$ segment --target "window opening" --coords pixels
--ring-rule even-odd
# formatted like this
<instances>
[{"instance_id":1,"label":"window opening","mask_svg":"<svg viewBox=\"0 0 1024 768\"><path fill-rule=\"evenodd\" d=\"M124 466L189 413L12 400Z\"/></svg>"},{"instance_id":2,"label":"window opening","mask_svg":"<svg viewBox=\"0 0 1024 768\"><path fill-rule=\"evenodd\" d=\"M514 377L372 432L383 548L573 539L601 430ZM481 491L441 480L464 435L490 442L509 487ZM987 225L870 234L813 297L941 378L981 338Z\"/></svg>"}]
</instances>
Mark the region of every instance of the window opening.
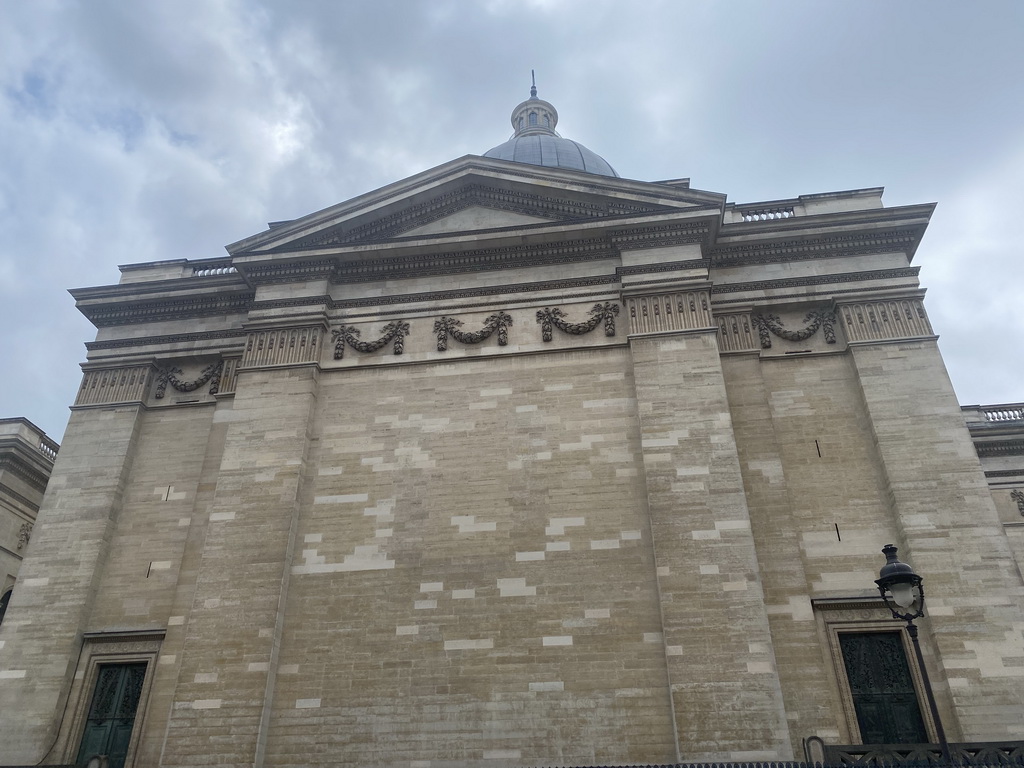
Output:
<instances>
[{"instance_id":1,"label":"window opening","mask_svg":"<svg viewBox=\"0 0 1024 768\"><path fill-rule=\"evenodd\" d=\"M83 763L94 755L107 755L109 768L123 768L127 754L145 677L146 663L104 665L100 667L89 713L76 762Z\"/></svg>"},{"instance_id":2,"label":"window opening","mask_svg":"<svg viewBox=\"0 0 1024 768\"><path fill-rule=\"evenodd\" d=\"M529 112L529 126L536 126L538 123L538 117L536 112Z\"/></svg>"},{"instance_id":3,"label":"window opening","mask_svg":"<svg viewBox=\"0 0 1024 768\"><path fill-rule=\"evenodd\" d=\"M7 590L0 598L0 624L2 624L11 596L13 590Z\"/></svg>"},{"instance_id":4,"label":"window opening","mask_svg":"<svg viewBox=\"0 0 1024 768\"><path fill-rule=\"evenodd\" d=\"M928 743L928 739L909 666L900 634L891 632L840 633L839 640L862 742L866 744L889 744Z\"/></svg>"}]
</instances>

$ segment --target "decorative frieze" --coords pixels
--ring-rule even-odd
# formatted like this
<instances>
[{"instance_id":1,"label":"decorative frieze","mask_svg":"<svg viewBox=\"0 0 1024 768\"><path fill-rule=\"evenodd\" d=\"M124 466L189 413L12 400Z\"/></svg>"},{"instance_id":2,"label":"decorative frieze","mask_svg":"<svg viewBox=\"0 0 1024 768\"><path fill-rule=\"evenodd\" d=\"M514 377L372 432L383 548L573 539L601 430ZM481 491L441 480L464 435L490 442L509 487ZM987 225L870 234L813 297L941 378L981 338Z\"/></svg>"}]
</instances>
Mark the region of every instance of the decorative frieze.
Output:
<instances>
[{"instance_id":1,"label":"decorative frieze","mask_svg":"<svg viewBox=\"0 0 1024 768\"><path fill-rule=\"evenodd\" d=\"M223 359L223 367L221 372L219 390L216 394L225 395L230 394L234 394L236 387L237 371L242 359L237 357L232 357Z\"/></svg>"},{"instance_id":2,"label":"decorative frieze","mask_svg":"<svg viewBox=\"0 0 1024 768\"><path fill-rule=\"evenodd\" d=\"M447 341L449 336L464 344L474 344L482 342L496 332L499 346L505 346L508 342L508 335L507 328L512 325L512 317L506 312L500 311L491 315L485 320L483 328L479 331L473 332L465 332L458 329L462 326L462 321L452 317L444 316L436 320L434 324L434 330L437 335L437 350L441 352L447 350Z\"/></svg>"},{"instance_id":3,"label":"decorative frieze","mask_svg":"<svg viewBox=\"0 0 1024 768\"><path fill-rule=\"evenodd\" d=\"M242 367L285 365L297 365L319 361L320 347L324 329L319 326L300 328L251 331L248 336L241 363Z\"/></svg>"},{"instance_id":4,"label":"decorative frieze","mask_svg":"<svg viewBox=\"0 0 1024 768\"><path fill-rule=\"evenodd\" d=\"M659 248L685 244L702 243L709 237L710 229L705 221L689 221L687 222L674 222L669 224L633 227L629 229L611 233L611 240L620 251L630 251L653 248Z\"/></svg>"},{"instance_id":5,"label":"decorative frieze","mask_svg":"<svg viewBox=\"0 0 1024 768\"><path fill-rule=\"evenodd\" d=\"M681 292L652 296L636 296L626 298L631 334L653 333L715 328L715 324L711 314L709 293L706 289L697 291Z\"/></svg>"},{"instance_id":6,"label":"decorative frieze","mask_svg":"<svg viewBox=\"0 0 1024 768\"><path fill-rule=\"evenodd\" d=\"M381 337L373 341L360 341L360 329L350 325L336 329L331 333L334 344L333 359L342 360L346 343L358 352L369 353L380 349L393 340L393 354L400 355L404 352L404 338L409 335L410 327L408 322L398 320L388 324L383 328Z\"/></svg>"},{"instance_id":7,"label":"decorative frieze","mask_svg":"<svg viewBox=\"0 0 1024 768\"><path fill-rule=\"evenodd\" d=\"M142 402L156 373L151 365L139 365L86 371L75 402L75 406L130 402Z\"/></svg>"},{"instance_id":8,"label":"decorative frieze","mask_svg":"<svg viewBox=\"0 0 1024 768\"><path fill-rule=\"evenodd\" d=\"M615 336L615 318L619 313L619 305L608 302L595 304L592 308L590 320L575 324L565 321L565 316L561 309L554 307L545 308L537 311L536 318L542 329L542 341L547 342L552 341L552 332L555 327L565 333L575 335L583 335L593 330L599 325L603 323L606 337L611 337Z\"/></svg>"},{"instance_id":9,"label":"decorative frieze","mask_svg":"<svg viewBox=\"0 0 1024 768\"><path fill-rule=\"evenodd\" d=\"M754 351L760 349L757 332L757 328L752 319L750 313L735 313L716 316L718 327L718 343L720 351L725 352Z\"/></svg>"},{"instance_id":10,"label":"decorative frieze","mask_svg":"<svg viewBox=\"0 0 1024 768\"><path fill-rule=\"evenodd\" d=\"M839 313L849 342L929 337L933 337L934 333L928 319L921 298L913 298L843 304L839 304Z\"/></svg>"},{"instance_id":11,"label":"decorative frieze","mask_svg":"<svg viewBox=\"0 0 1024 768\"><path fill-rule=\"evenodd\" d=\"M218 394L223 366L223 361L217 361L205 367L196 379L189 381L178 378L182 373L182 369L175 367L168 367L160 370L157 375L157 383L154 395L155 399L162 399L165 395L166 388L169 384L177 392L193 392L209 382L208 394Z\"/></svg>"},{"instance_id":12,"label":"decorative frieze","mask_svg":"<svg viewBox=\"0 0 1024 768\"><path fill-rule=\"evenodd\" d=\"M804 320L805 326L800 329L787 329L778 316L771 314L755 314L750 317L757 329L761 349L770 349L772 345L771 336L794 342L804 341L815 335L820 328L827 344L836 344L836 339L834 326L835 318L833 312L820 310L812 310L805 315Z\"/></svg>"},{"instance_id":13,"label":"decorative frieze","mask_svg":"<svg viewBox=\"0 0 1024 768\"><path fill-rule=\"evenodd\" d=\"M506 269L520 269L533 266L549 266L616 258L619 253L602 238L567 240L552 244L530 244L425 255L380 258L371 260L343 261L336 265L330 279L332 283L347 285L360 282L384 280L398 277L411 278Z\"/></svg>"}]
</instances>

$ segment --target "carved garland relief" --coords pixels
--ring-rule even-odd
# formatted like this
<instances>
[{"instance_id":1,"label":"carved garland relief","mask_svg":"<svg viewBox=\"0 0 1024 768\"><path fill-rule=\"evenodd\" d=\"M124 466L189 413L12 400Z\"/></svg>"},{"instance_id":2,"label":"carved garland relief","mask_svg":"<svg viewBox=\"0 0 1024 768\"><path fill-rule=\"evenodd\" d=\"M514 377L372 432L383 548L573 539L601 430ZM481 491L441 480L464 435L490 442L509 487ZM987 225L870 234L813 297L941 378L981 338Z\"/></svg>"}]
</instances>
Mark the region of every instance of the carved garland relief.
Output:
<instances>
[{"instance_id":1,"label":"carved garland relief","mask_svg":"<svg viewBox=\"0 0 1024 768\"><path fill-rule=\"evenodd\" d=\"M753 315L752 320L758 330L760 344L762 349L768 349L772 347L771 334L785 340L797 342L809 339L821 328L827 344L836 344L836 339L834 327L835 317L833 313L828 311L812 310L805 315L804 322L808 324L803 328L798 330L790 330L785 328L782 322L776 315L768 314Z\"/></svg>"},{"instance_id":2,"label":"carved garland relief","mask_svg":"<svg viewBox=\"0 0 1024 768\"><path fill-rule=\"evenodd\" d=\"M154 394L155 399L161 399L165 396L166 388L168 384L175 390L179 392L193 392L210 381L208 392L212 395L218 393L224 361L218 361L207 366L195 380L185 382L177 377L182 374L181 368L169 367L160 371L157 376L157 384Z\"/></svg>"},{"instance_id":3,"label":"carved garland relief","mask_svg":"<svg viewBox=\"0 0 1024 768\"><path fill-rule=\"evenodd\" d=\"M557 328L563 332L574 335L583 335L593 330L603 322L606 337L611 337L615 336L615 317L619 312L619 305L608 302L595 304L592 309L590 319L578 324L568 323L562 310L556 307L538 310L536 318L542 329L542 340L549 343L552 339L552 328Z\"/></svg>"},{"instance_id":4,"label":"carved garland relief","mask_svg":"<svg viewBox=\"0 0 1024 768\"><path fill-rule=\"evenodd\" d=\"M1023 517L1024 515L1024 492L1018 489L1010 491L1010 498L1016 503L1018 510Z\"/></svg>"},{"instance_id":5,"label":"carved garland relief","mask_svg":"<svg viewBox=\"0 0 1024 768\"><path fill-rule=\"evenodd\" d=\"M381 337L374 341L363 341L359 340L360 332L355 326L345 326L332 332L332 339L335 343L333 357L336 361L343 359L345 343L358 351L365 353L373 352L383 347L389 342L393 341L393 354L400 355L404 352L404 338L409 335L410 328L409 323L404 321L395 321L385 326Z\"/></svg>"},{"instance_id":6,"label":"carved garland relief","mask_svg":"<svg viewBox=\"0 0 1024 768\"><path fill-rule=\"evenodd\" d=\"M459 329L463 322L453 317L444 316L436 320L434 324L434 331L437 335L437 350L441 352L447 350L447 340L449 336L464 344L475 344L481 342L497 332L499 346L506 346L508 342L508 333L507 328L512 325L512 318L506 311L500 311L489 316L485 321L482 329L475 332L464 332Z\"/></svg>"},{"instance_id":7,"label":"carved garland relief","mask_svg":"<svg viewBox=\"0 0 1024 768\"><path fill-rule=\"evenodd\" d=\"M509 329L513 324L513 317L506 311L502 310L489 315L479 330L469 331L463 329L463 322L455 317L445 315L435 320L433 326L437 351L442 352L447 351L450 338L463 344L478 344L495 335L499 346L508 346ZM546 307L537 311L536 319L541 328L541 337L544 342L552 341L554 328L571 335L583 335L603 326L605 337L614 337L616 332L615 319L620 310L619 305L610 301L593 305L588 319L580 323L569 322L564 311L557 307ZM334 343L333 358L337 360L344 359L344 351L347 346L363 353L372 353L392 342L394 355L404 354L405 338L410 335L410 323L403 320L396 320L383 327L380 337L372 341L361 341L359 329L352 325L344 325L333 330L331 336Z\"/></svg>"}]
</instances>

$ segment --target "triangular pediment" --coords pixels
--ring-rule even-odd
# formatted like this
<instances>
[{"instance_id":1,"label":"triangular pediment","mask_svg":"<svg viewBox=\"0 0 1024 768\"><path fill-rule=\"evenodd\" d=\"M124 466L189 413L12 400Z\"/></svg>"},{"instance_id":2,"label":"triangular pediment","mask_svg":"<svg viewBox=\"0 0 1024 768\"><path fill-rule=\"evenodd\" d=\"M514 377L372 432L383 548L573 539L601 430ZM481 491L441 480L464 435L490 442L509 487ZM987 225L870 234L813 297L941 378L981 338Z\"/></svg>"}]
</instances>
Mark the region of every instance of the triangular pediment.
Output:
<instances>
[{"instance_id":1,"label":"triangular pediment","mask_svg":"<svg viewBox=\"0 0 1024 768\"><path fill-rule=\"evenodd\" d=\"M654 214L724 202L723 196L659 184L645 183L473 157L467 157L353 200L300 219L277 223L268 231L227 247L232 254L326 249L375 243L456 236L465 233L501 232L516 228L536 228L571 222L589 222L605 218Z\"/></svg>"}]
</instances>

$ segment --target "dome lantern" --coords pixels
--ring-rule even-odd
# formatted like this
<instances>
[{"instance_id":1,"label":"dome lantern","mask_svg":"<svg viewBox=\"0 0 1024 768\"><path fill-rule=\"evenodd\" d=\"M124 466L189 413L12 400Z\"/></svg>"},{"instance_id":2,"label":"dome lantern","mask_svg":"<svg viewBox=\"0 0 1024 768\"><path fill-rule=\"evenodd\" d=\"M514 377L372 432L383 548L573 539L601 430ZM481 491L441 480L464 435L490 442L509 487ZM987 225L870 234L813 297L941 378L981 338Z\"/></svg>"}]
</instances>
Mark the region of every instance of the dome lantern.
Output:
<instances>
[{"instance_id":1,"label":"dome lantern","mask_svg":"<svg viewBox=\"0 0 1024 768\"><path fill-rule=\"evenodd\" d=\"M562 168L607 176L619 177L614 169L600 156L578 143L560 136L555 130L558 120L558 113L552 104L537 97L537 90L534 80L530 98L516 106L511 115L511 121L514 132L512 137L504 143L485 152L484 157L558 168Z\"/></svg>"}]
</instances>

